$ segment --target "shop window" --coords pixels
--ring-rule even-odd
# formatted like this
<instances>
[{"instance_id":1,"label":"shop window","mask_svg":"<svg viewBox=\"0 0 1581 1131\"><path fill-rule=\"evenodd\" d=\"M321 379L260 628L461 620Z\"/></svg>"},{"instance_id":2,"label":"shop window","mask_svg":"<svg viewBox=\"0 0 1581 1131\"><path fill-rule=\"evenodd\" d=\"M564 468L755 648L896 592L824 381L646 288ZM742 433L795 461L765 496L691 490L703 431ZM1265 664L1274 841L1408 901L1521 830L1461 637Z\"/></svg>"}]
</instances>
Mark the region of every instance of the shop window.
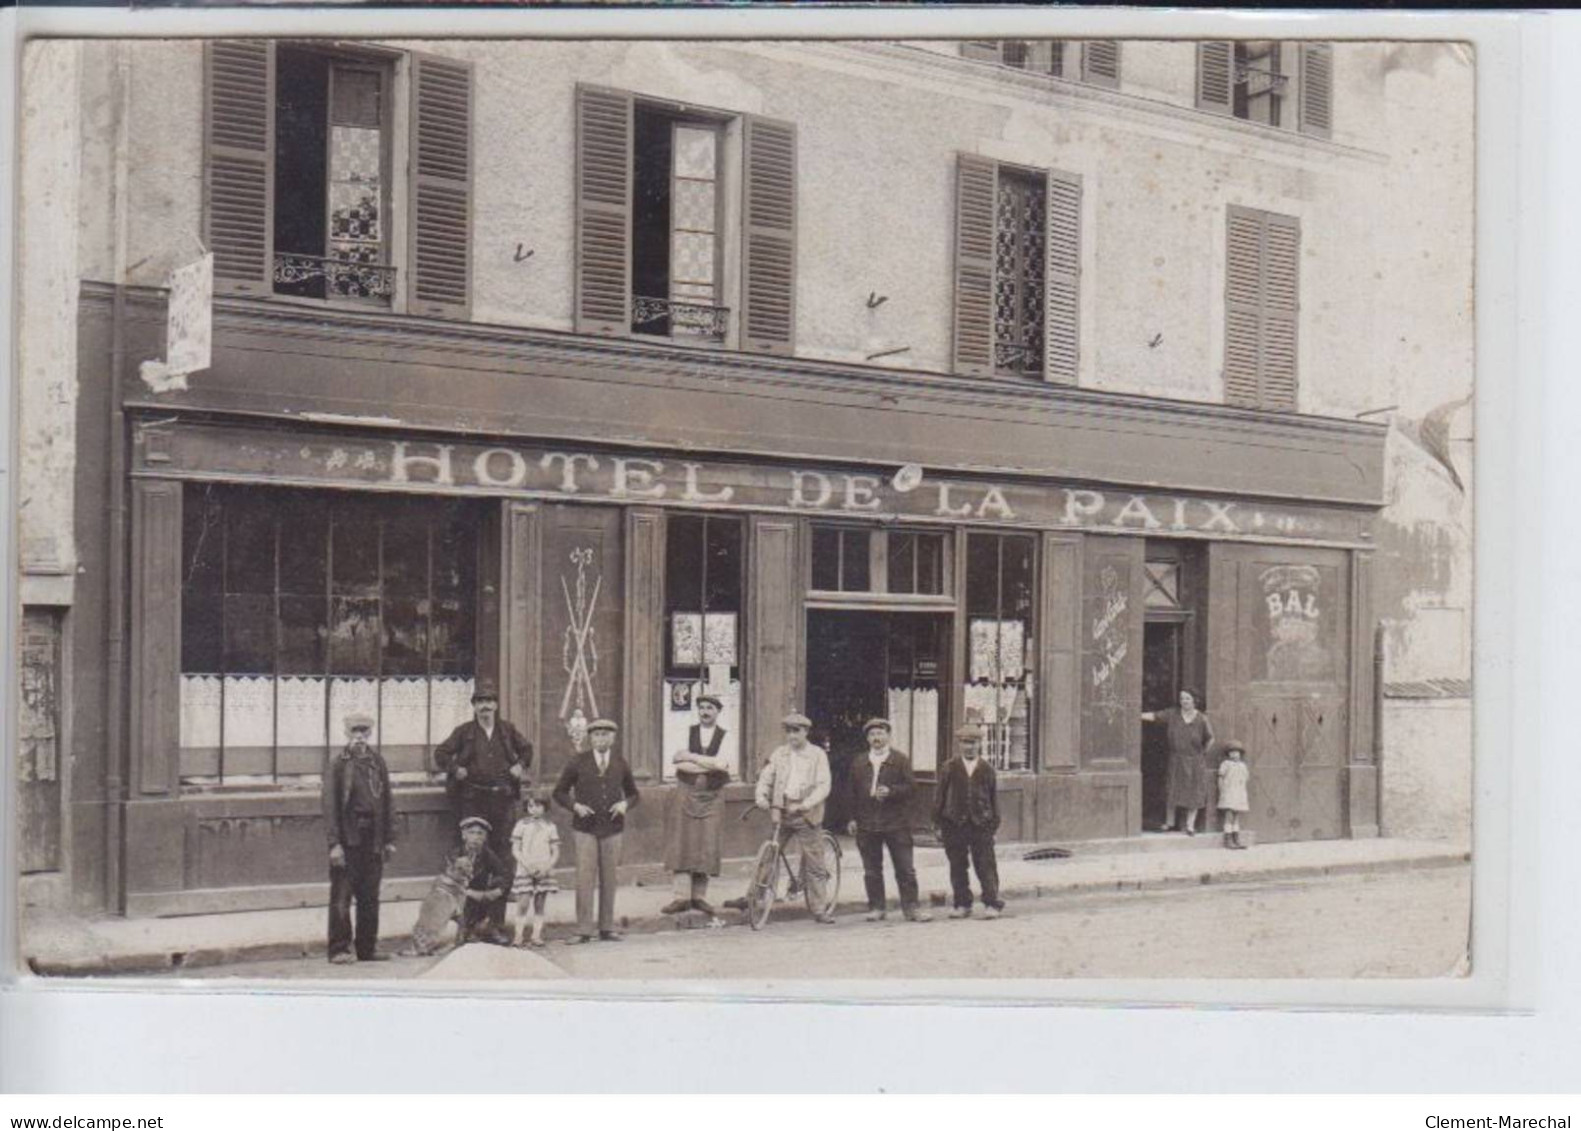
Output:
<instances>
[{"instance_id":1,"label":"shop window","mask_svg":"<svg viewBox=\"0 0 1581 1131\"><path fill-rule=\"evenodd\" d=\"M725 343L735 331L743 350L791 354L794 331L796 134L793 124L640 99L625 91L581 85L577 89L577 227L575 317L579 331L610 335L645 334L692 342ZM738 229L726 230L727 168L741 188L739 285L727 295L723 286L726 242ZM732 327L732 298L740 306L738 323Z\"/></svg>"},{"instance_id":2,"label":"shop window","mask_svg":"<svg viewBox=\"0 0 1581 1131\"><path fill-rule=\"evenodd\" d=\"M739 774L741 720L744 587L744 523L740 518L676 514L666 521L665 616L664 776L671 776L674 752L686 748L690 726L697 722L695 700L704 693L716 696L722 705L718 724L728 733L722 750Z\"/></svg>"},{"instance_id":3,"label":"shop window","mask_svg":"<svg viewBox=\"0 0 1581 1131\"><path fill-rule=\"evenodd\" d=\"M1010 376L1069 383L1077 380L1079 361L1081 243L1081 178L1071 173L1015 167L970 154L957 156L956 289L953 364L955 372L975 376Z\"/></svg>"},{"instance_id":4,"label":"shop window","mask_svg":"<svg viewBox=\"0 0 1581 1131\"><path fill-rule=\"evenodd\" d=\"M904 532L887 532L887 560L888 592L898 594L939 595L944 594L944 535Z\"/></svg>"},{"instance_id":5,"label":"shop window","mask_svg":"<svg viewBox=\"0 0 1581 1131\"><path fill-rule=\"evenodd\" d=\"M971 533L967 535L966 589L968 628L968 667L965 684L966 717L983 725L990 762L1000 770L1029 770L1034 768L1032 732L1035 660L1035 540L1030 536Z\"/></svg>"},{"instance_id":6,"label":"shop window","mask_svg":"<svg viewBox=\"0 0 1581 1131\"><path fill-rule=\"evenodd\" d=\"M1290 129L1326 138L1331 135L1333 87L1332 46L1326 43L1253 40L1245 41L1207 41L1197 44L1197 104L1200 109L1275 128Z\"/></svg>"},{"instance_id":7,"label":"shop window","mask_svg":"<svg viewBox=\"0 0 1581 1131\"><path fill-rule=\"evenodd\" d=\"M205 235L215 257L215 288L222 293L292 297L389 306L397 295L397 275L391 229L395 69L389 52L352 52L261 40L217 40L206 44ZM420 314L466 318L470 303L471 139L472 74L468 63L413 53L407 75L411 98L406 133L407 309Z\"/></svg>"},{"instance_id":8,"label":"shop window","mask_svg":"<svg viewBox=\"0 0 1581 1131\"><path fill-rule=\"evenodd\" d=\"M811 544L811 590L826 593L873 593L920 596L942 596L949 592L950 562L948 533L883 530L836 526L813 526Z\"/></svg>"},{"instance_id":9,"label":"shop window","mask_svg":"<svg viewBox=\"0 0 1581 1131\"><path fill-rule=\"evenodd\" d=\"M376 719L375 740L398 780L427 780L432 748L469 716L475 661L478 515L470 504L360 500L305 491L189 487L184 506L181 677L181 777L186 786L245 785L316 781L327 754L341 747L346 715L363 711Z\"/></svg>"},{"instance_id":10,"label":"shop window","mask_svg":"<svg viewBox=\"0 0 1581 1131\"><path fill-rule=\"evenodd\" d=\"M869 592L872 588L872 532L864 529L832 527L814 527L812 534L812 589L833 592Z\"/></svg>"},{"instance_id":11,"label":"shop window","mask_svg":"<svg viewBox=\"0 0 1581 1131\"><path fill-rule=\"evenodd\" d=\"M1265 410L1296 411L1298 406L1298 335L1300 267L1300 223L1298 218L1230 205L1227 217L1224 365L1223 374L1226 403Z\"/></svg>"},{"instance_id":12,"label":"shop window","mask_svg":"<svg viewBox=\"0 0 1581 1131\"><path fill-rule=\"evenodd\" d=\"M1114 39L1079 41L1057 40L998 40L968 41L961 46L964 57L999 63L1005 66L1037 73L1078 80L1093 85L1118 87L1120 74L1119 41Z\"/></svg>"}]
</instances>

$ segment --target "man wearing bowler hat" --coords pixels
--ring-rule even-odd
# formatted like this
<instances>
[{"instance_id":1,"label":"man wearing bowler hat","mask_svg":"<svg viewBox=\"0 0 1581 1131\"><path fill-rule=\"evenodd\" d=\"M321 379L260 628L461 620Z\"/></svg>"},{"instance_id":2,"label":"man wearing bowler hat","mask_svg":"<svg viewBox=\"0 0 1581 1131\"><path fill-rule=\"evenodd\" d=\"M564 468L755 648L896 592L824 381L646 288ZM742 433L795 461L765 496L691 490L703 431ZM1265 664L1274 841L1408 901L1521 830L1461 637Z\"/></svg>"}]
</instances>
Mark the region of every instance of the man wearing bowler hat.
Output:
<instances>
[{"instance_id":1,"label":"man wearing bowler hat","mask_svg":"<svg viewBox=\"0 0 1581 1131\"><path fill-rule=\"evenodd\" d=\"M331 757L322 777L321 798L328 841L331 885L328 918L328 957L331 964L346 964L383 958L377 952L382 871L385 860L394 853L394 827L388 768L383 758L370 742L375 720L366 714L351 714L344 721L348 744ZM356 901L355 932L352 921L351 904Z\"/></svg>"},{"instance_id":2,"label":"man wearing bowler hat","mask_svg":"<svg viewBox=\"0 0 1581 1131\"><path fill-rule=\"evenodd\" d=\"M887 846L895 874L903 915L908 921L925 922L931 917L920 907L918 884L913 861L913 845L909 807L914 791L914 778L908 756L891 746L891 725L887 719L873 718L866 723L863 731L869 747L866 758L859 755L851 767L848 779L850 827L863 862L869 921L883 920L887 915L884 873L884 853Z\"/></svg>"},{"instance_id":3,"label":"man wearing bowler hat","mask_svg":"<svg viewBox=\"0 0 1581 1131\"><path fill-rule=\"evenodd\" d=\"M671 915L693 910L712 915L715 910L706 900L710 877L721 874L720 817L723 804L721 792L729 781L730 764L723 751L727 731L716 724L722 705L717 697L707 692L696 699L699 722L689 728L687 749L675 753L674 764L677 789L671 803L667 832L665 862L674 877L673 899L660 910L662 914Z\"/></svg>"},{"instance_id":4,"label":"man wearing bowler hat","mask_svg":"<svg viewBox=\"0 0 1581 1131\"><path fill-rule=\"evenodd\" d=\"M482 817L489 825L489 848L501 859L510 859L510 833L514 823L514 806L534 756L532 746L511 723L498 717L498 692L492 681L480 680L472 697L474 720L459 726L434 750L435 765L445 773L457 823L471 817ZM507 901L501 900L490 906L490 926L498 933L503 933Z\"/></svg>"},{"instance_id":5,"label":"man wearing bowler hat","mask_svg":"<svg viewBox=\"0 0 1581 1131\"><path fill-rule=\"evenodd\" d=\"M589 724L587 734L592 749L577 754L563 769L552 795L553 802L573 813L572 829L576 860L576 897L577 933L570 942L587 943L594 934L594 888L598 894L598 937L607 941L619 941L614 911L618 880L617 873L625 814L641 800L630 767L613 748L618 724L602 717Z\"/></svg>"}]
</instances>

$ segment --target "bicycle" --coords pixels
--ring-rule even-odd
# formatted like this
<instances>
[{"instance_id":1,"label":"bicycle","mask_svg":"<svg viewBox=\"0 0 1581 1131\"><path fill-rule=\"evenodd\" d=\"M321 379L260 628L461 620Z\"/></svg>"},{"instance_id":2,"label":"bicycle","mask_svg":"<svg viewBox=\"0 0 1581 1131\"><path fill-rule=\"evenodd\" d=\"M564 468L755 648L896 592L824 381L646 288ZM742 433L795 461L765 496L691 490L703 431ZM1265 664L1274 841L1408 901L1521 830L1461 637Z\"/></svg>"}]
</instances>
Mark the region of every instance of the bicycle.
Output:
<instances>
[{"instance_id":1,"label":"bicycle","mask_svg":"<svg viewBox=\"0 0 1581 1131\"><path fill-rule=\"evenodd\" d=\"M754 931L760 930L767 924L775 901L792 898L799 888L809 910L815 917L832 914L838 900L841 872L842 849L837 839L825 829L818 830L824 849L824 856L829 875L824 900L821 906L814 906L810 889L803 882L802 867L793 870L779 838L780 822L773 821L768 836L757 853L747 895L747 916L749 925ZM741 815L743 821L759 810L751 808ZM797 862L804 867L804 859Z\"/></svg>"}]
</instances>

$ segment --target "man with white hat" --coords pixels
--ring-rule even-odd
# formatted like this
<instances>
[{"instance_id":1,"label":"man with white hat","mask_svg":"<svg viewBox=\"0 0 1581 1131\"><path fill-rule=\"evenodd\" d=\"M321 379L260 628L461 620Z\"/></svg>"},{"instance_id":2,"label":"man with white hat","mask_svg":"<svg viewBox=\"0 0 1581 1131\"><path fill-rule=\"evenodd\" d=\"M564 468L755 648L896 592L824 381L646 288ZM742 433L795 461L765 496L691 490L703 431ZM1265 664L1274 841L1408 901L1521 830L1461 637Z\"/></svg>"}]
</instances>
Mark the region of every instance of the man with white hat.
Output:
<instances>
[{"instance_id":1,"label":"man with white hat","mask_svg":"<svg viewBox=\"0 0 1581 1131\"><path fill-rule=\"evenodd\" d=\"M811 723L805 715L792 711L781 722L787 741L775 749L761 772L756 785L755 802L758 808L769 810L777 820L781 846L795 844L803 860L803 879L811 907L825 906L826 886L830 876L824 854L821 827L825 803L831 791L831 777L826 750L807 741ZM819 923L834 923L833 913L826 912L815 915Z\"/></svg>"},{"instance_id":2,"label":"man with white hat","mask_svg":"<svg viewBox=\"0 0 1581 1131\"><path fill-rule=\"evenodd\" d=\"M572 833L576 859L576 894L577 934L571 942L588 943L594 934L594 888L598 893L597 935L605 941L619 941L620 935L615 928L615 901L618 883L617 874L625 814L641 800L630 767L624 758L613 749L618 724L602 717L589 724L587 734L592 749L578 753L561 773L552 795L553 802L573 813Z\"/></svg>"},{"instance_id":3,"label":"man with white hat","mask_svg":"<svg viewBox=\"0 0 1581 1131\"><path fill-rule=\"evenodd\" d=\"M377 952L382 871L385 860L394 853L394 825L388 768L381 754L369 744L375 720L366 714L351 714L344 721L348 744L339 752L331 756L322 776L321 799L328 842L331 886L328 916L328 959L336 965L387 958ZM351 904L356 901L355 931L352 922Z\"/></svg>"},{"instance_id":4,"label":"man with white hat","mask_svg":"<svg viewBox=\"0 0 1581 1131\"><path fill-rule=\"evenodd\" d=\"M866 723L863 731L869 747L867 757L858 756L850 769L848 812L853 816L848 830L853 834L863 862L869 921L883 920L887 915L884 873L884 853L887 846L895 874L903 915L909 921L924 922L932 918L920 907L918 883L913 861L913 841L909 807L914 791L914 778L908 756L890 745L891 725L887 719L873 718Z\"/></svg>"}]
</instances>

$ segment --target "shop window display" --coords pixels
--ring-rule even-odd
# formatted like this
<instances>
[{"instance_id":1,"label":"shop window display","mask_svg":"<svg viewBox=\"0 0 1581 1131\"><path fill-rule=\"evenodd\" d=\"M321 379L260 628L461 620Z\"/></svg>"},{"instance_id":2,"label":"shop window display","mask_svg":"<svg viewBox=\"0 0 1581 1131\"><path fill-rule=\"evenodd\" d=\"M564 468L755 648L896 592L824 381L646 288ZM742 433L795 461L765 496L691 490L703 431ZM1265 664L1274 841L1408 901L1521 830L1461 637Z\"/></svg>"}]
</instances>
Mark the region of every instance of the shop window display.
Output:
<instances>
[{"instance_id":1,"label":"shop window display","mask_svg":"<svg viewBox=\"0 0 1581 1131\"><path fill-rule=\"evenodd\" d=\"M744 528L739 518L680 514L668 517L666 531L665 608L665 683L663 733L663 777L672 778L674 753L686 746L689 728L697 721L695 702L697 696L710 692L722 701L719 724L728 733L722 753L732 761L733 772L739 776L742 690Z\"/></svg>"},{"instance_id":2,"label":"shop window display","mask_svg":"<svg viewBox=\"0 0 1581 1131\"><path fill-rule=\"evenodd\" d=\"M987 742L986 755L997 770L1033 770L1033 711L1035 691L1035 540L1028 536L971 533L967 537L966 591L969 634L965 694L966 721L982 724Z\"/></svg>"}]
</instances>

